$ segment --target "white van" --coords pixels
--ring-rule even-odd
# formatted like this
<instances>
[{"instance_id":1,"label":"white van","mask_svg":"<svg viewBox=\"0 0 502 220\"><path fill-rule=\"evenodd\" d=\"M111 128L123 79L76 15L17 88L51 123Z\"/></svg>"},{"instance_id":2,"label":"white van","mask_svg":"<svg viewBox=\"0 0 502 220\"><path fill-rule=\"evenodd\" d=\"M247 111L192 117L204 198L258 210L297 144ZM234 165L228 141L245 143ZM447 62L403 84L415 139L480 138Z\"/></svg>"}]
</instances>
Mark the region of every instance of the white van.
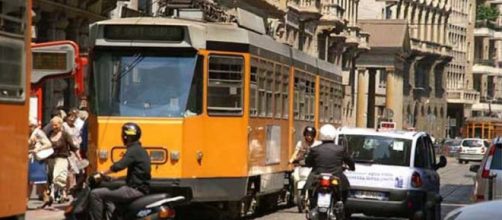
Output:
<instances>
[{"instance_id":1,"label":"white van","mask_svg":"<svg viewBox=\"0 0 502 220\"><path fill-rule=\"evenodd\" d=\"M356 171L345 171L351 185L350 194L346 206L349 213L361 213L371 216L394 217L403 217L413 219L439 220L441 216L440 178L436 170L446 165L446 158L442 155L437 164L436 157L430 136L423 132L388 131L380 132L371 129L351 128L341 128L335 141L340 144L347 144L356 165Z\"/></svg>"}]
</instances>

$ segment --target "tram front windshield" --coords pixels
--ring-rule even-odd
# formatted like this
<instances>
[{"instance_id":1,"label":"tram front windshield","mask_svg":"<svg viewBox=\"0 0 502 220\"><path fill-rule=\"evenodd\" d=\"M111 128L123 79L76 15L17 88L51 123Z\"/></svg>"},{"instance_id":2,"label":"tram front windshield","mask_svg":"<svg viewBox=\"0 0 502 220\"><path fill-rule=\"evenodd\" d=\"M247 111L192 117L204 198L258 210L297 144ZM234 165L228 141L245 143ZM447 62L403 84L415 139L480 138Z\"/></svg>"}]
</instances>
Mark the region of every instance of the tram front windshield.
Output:
<instances>
[{"instance_id":1,"label":"tram front windshield","mask_svg":"<svg viewBox=\"0 0 502 220\"><path fill-rule=\"evenodd\" d=\"M96 51L93 64L92 91L95 98L94 109L95 113L102 116L127 116L160 117L184 117L196 115L200 112L199 102L202 88L197 88L201 81L199 73L193 74L200 70L201 60L195 52L178 52L174 53L156 52L146 50L110 50Z\"/></svg>"}]
</instances>

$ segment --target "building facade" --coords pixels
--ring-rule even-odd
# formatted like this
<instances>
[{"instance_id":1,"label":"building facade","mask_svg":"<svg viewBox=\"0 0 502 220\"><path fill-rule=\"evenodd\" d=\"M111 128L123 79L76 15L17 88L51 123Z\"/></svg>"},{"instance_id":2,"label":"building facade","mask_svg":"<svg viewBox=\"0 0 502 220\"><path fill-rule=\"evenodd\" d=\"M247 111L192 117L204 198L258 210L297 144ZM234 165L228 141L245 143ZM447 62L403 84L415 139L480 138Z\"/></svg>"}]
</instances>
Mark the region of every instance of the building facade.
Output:
<instances>
[{"instance_id":1,"label":"building facade","mask_svg":"<svg viewBox=\"0 0 502 220\"><path fill-rule=\"evenodd\" d=\"M446 68L452 57L451 47L447 39L447 25L450 18L451 10L450 1L442 0L404 0L382 1L373 0L367 1L359 9L359 22L364 30L368 31L371 37L369 42L371 49L369 53L362 54L357 60L357 79L358 83L357 96L357 126L377 128L380 121L394 121L398 129L421 130L426 131L437 137L445 137L447 132L447 108L445 84L446 80Z\"/></svg>"},{"instance_id":2,"label":"building facade","mask_svg":"<svg viewBox=\"0 0 502 220\"><path fill-rule=\"evenodd\" d=\"M474 56L473 79L473 88L480 93L480 101L472 106L472 116L479 116L502 117L502 16L490 19L479 16L476 17L476 25L474 33ZM502 2L488 0L478 2L478 10L484 10L479 8L484 6L489 8L493 8L498 11L502 11Z\"/></svg>"},{"instance_id":3,"label":"building facade","mask_svg":"<svg viewBox=\"0 0 502 220\"><path fill-rule=\"evenodd\" d=\"M451 55L453 58L446 68L446 88L448 105L447 106L447 115L449 123L448 137L456 137L461 135L461 129L463 125L464 118L471 117L472 105L479 102L479 92L473 89L473 77L472 70L474 62L474 30L476 7L476 0L451 0L451 12L449 21L447 25L448 31L448 40L452 48Z\"/></svg>"}]
</instances>

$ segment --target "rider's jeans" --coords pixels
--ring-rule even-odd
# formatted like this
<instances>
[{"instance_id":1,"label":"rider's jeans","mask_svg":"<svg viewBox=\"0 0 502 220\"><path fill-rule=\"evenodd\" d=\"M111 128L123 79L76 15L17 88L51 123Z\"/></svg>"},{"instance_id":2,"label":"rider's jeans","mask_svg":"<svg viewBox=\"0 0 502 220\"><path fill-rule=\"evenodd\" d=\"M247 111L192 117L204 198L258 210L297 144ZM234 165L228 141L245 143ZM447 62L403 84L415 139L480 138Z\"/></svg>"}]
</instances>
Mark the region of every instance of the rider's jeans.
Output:
<instances>
[{"instance_id":1,"label":"rider's jeans","mask_svg":"<svg viewBox=\"0 0 502 220\"><path fill-rule=\"evenodd\" d=\"M128 203L144 195L143 193L133 188L127 186L123 186L115 190L111 190L107 188L98 188L91 191L89 203L89 209L91 220L99 220L108 219L111 217L113 210L111 210L115 203ZM103 209L105 212L105 216L103 216ZM106 205L106 208L103 207Z\"/></svg>"}]
</instances>

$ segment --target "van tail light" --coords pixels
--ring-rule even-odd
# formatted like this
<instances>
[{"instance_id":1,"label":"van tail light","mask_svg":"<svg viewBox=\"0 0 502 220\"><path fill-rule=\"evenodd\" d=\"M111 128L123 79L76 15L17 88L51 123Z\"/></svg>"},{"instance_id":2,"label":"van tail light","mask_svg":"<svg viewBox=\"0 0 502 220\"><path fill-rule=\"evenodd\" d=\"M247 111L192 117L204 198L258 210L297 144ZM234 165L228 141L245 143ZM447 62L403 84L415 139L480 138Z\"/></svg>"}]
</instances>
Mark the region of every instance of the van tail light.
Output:
<instances>
[{"instance_id":1,"label":"van tail light","mask_svg":"<svg viewBox=\"0 0 502 220\"><path fill-rule=\"evenodd\" d=\"M423 183L420 175L418 172L414 172L412 175L411 179L411 183L412 187L418 188L422 186Z\"/></svg>"},{"instance_id":2,"label":"van tail light","mask_svg":"<svg viewBox=\"0 0 502 220\"><path fill-rule=\"evenodd\" d=\"M495 147L493 144L489 149L488 156L484 164L483 163L482 178L489 178L490 176L490 168L493 158L493 157L495 153Z\"/></svg>"},{"instance_id":3,"label":"van tail light","mask_svg":"<svg viewBox=\"0 0 502 220\"><path fill-rule=\"evenodd\" d=\"M323 177L325 176L321 177L320 184L320 186L325 187L329 187L330 185L330 178L328 177Z\"/></svg>"}]
</instances>

